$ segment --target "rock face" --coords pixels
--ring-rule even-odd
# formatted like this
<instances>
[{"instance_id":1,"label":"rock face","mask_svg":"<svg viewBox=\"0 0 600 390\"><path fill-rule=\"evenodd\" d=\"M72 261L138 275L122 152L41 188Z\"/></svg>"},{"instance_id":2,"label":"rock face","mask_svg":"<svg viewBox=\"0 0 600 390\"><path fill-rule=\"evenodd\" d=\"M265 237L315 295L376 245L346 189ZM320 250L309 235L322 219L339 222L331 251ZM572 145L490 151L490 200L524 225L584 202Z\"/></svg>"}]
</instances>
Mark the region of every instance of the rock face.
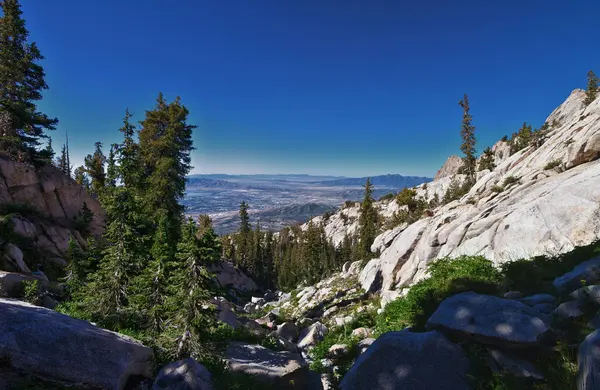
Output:
<instances>
[{"instance_id":1,"label":"rock face","mask_svg":"<svg viewBox=\"0 0 600 390\"><path fill-rule=\"evenodd\" d=\"M437 180L457 174L460 167L462 167L463 163L462 159L458 156L454 155L449 157L441 168L439 169L434 178L434 180Z\"/></svg>"},{"instance_id":2,"label":"rock face","mask_svg":"<svg viewBox=\"0 0 600 390\"><path fill-rule=\"evenodd\" d=\"M0 271L0 297L4 297L15 298L23 296L24 288L23 281L34 280L36 279L32 276L16 273Z\"/></svg>"},{"instance_id":3,"label":"rock face","mask_svg":"<svg viewBox=\"0 0 600 390\"><path fill-rule=\"evenodd\" d=\"M298 348L306 348L310 346L314 346L317 342L322 340L328 332L327 327L319 322L317 322L300 332L299 340L298 344Z\"/></svg>"},{"instance_id":4,"label":"rock face","mask_svg":"<svg viewBox=\"0 0 600 390\"><path fill-rule=\"evenodd\" d=\"M240 270L236 269L230 262L222 261L217 264L210 267L210 271L215 273L220 286L224 288L232 288L244 292L250 292L258 290L258 287L255 282Z\"/></svg>"},{"instance_id":5,"label":"rock face","mask_svg":"<svg viewBox=\"0 0 600 390\"><path fill-rule=\"evenodd\" d=\"M40 377L68 383L81 383L89 386L110 389L122 389L137 378L149 378L152 372L153 351L132 338L96 327L85 321L75 319L48 309L33 306L23 302L4 299L0 299L0 360L6 360L14 368Z\"/></svg>"},{"instance_id":6,"label":"rock face","mask_svg":"<svg viewBox=\"0 0 600 390\"><path fill-rule=\"evenodd\" d=\"M439 332L413 333L406 331L384 333L369 347L367 351L358 357L355 363L344 377L340 385L341 390L361 390L365 389L380 390L404 389L421 390L437 389L444 390L453 390L470 389L466 374L469 366L469 362L461 348L451 342Z\"/></svg>"},{"instance_id":7,"label":"rock face","mask_svg":"<svg viewBox=\"0 0 600 390\"><path fill-rule=\"evenodd\" d=\"M309 372L307 364L299 354L287 352L276 352L258 345L253 345L237 342L229 344L225 358L229 367L233 372L253 375L256 379L269 384L278 389L308 389L309 379Z\"/></svg>"},{"instance_id":8,"label":"rock face","mask_svg":"<svg viewBox=\"0 0 600 390\"><path fill-rule=\"evenodd\" d=\"M583 343L579 346L578 353L578 381L577 386L578 390L594 390L600 388L600 330L596 330L596 331L587 336Z\"/></svg>"},{"instance_id":9,"label":"rock face","mask_svg":"<svg viewBox=\"0 0 600 390\"><path fill-rule=\"evenodd\" d=\"M517 301L503 299L491 296L469 292L456 295L444 300L427 322L427 328L446 331L467 338L471 338L483 343L507 347L515 347L520 348L538 346L550 335L550 328L546 318L538 311Z\"/></svg>"},{"instance_id":10,"label":"rock face","mask_svg":"<svg viewBox=\"0 0 600 390\"><path fill-rule=\"evenodd\" d=\"M188 358L183 360L171 363L161 369L157 376L153 386L153 390L212 390L211 374L204 366L198 363L192 358Z\"/></svg>"}]
</instances>

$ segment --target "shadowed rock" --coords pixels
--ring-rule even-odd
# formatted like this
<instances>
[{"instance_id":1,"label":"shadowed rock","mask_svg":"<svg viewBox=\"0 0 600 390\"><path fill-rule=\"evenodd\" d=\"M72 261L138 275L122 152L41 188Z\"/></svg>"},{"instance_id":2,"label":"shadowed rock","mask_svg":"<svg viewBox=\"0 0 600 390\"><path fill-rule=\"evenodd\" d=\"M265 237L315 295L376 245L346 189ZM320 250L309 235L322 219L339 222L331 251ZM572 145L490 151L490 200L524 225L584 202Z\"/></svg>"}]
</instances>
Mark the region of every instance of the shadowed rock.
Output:
<instances>
[{"instance_id":1,"label":"shadowed rock","mask_svg":"<svg viewBox=\"0 0 600 390\"><path fill-rule=\"evenodd\" d=\"M183 360L171 363L162 368L158 374L153 386L153 390L212 390L211 374L204 366L198 363L192 358L188 358Z\"/></svg>"},{"instance_id":2,"label":"shadowed rock","mask_svg":"<svg viewBox=\"0 0 600 390\"><path fill-rule=\"evenodd\" d=\"M538 346L546 337L550 336L550 328L545 316L532 308L518 301L504 299L491 296L468 292L453 296L443 301L435 313L431 316L426 325L428 329L439 329L460 336L473 339L483 343L502 346L517 347L527 347Z\"/></svg>"},{"instance_id":3,"label":"shadowed rock","mask_svg":"<svg viewBox=\"0 0 600 390\"><path fill-rule=\"evenodd\" d=\"M452 343L439 332L413 333L405 330L385 333L376 340L367 351L358 357L355 363L344 377L340 385L341 390L393 390L397 389L408 390L465 390L470 388L466 376L469 365L469 361L460 347Z\"/></svg>"},{"instance_id":4,"label":"shadowed rock","mask_svg":"<svg viewBox=\"0 0 600 390\"><path fill-rule=\"evenodd\" d=\"M589 285L600 281L600 255L594 258L578 265L571 271L555 279L553 283L554 287L561 293L568 293L582 287L582 282Z\"/></svg>"},{"instance_id":5,"label":"shadowed rock","mask_svg":"<svg viewBox=\"0 0 600 390\"><path fill-rule=\"evenodd\" d=\"M578 390L596 390L600 388L600 330L596 330L588 336L579 347L578 352L578 379L577 386Z\"/></svg>"}]
</instances>

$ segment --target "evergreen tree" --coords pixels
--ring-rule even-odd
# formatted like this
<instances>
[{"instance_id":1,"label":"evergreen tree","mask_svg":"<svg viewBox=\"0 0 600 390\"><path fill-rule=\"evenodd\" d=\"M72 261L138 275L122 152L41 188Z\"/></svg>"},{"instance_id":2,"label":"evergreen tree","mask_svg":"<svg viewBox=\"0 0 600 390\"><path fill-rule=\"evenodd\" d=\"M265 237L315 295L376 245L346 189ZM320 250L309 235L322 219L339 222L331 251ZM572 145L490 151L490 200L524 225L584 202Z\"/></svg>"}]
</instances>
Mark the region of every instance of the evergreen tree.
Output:
<instances>
[{"instance_id":1,"label":"evergreen tree","mask_svg":"<svg viewBox=\"0 0 600 390\"><path fill-rule=\"evenodd\" d=\"M37 151L41 138L48 137L44 134L44 130L54 130L58 121L38 111L35 102L42 98L42 91L48 89L43 68L39 63L43 58L35 43L28 43L29 32L26 28L19 2L15 0L1 0L2 17L0 19L0 150L6 153L18 161L51 161L52 157L48 155L48 151Z\"/></svg>"},{"instance_id":2,"label":"evergreen tree","mask_svg":"<svg viewBox=\"0 0 600 390\"><path fill-rule=\"evenodd\" d=\"M102 142L95 142L95 151L93 155L87 155L84 160L85 167L85 171L91 180L91 189L93 195L100 196L106 185L106 180L105 165L107 161L102 151Z\"/></svg>"},{"instance_id":3,"label":"evergreen tree","mask_svg":"<svg viewBox=\"0 0 600 390\"><path fill-rule=\"evenodd\" d=\"M251 240L250 237L252 229L249 221L248 210L248 205L244 200L240 205L239 213L240 219L240 227L237 234L237 246L236 251L237 259L236 257L237 263L243 267L247 267L251 248L250 243Z\"/></svg>"},{"instance_id":4,"label":"evergreen tree","mask_svg":"<svg viewBox=\"0 0 600 390\"><path fill-rule=\"evenodd\" d=\"M48 139L45 151L45 155L47 159L47 163L48 163L52 164L54 160L55 154L52 143L52 138L50 137L48 137ZM0 129L1 128L1 123L0 125ZM1 129L0 130L1 131L2 131Z\"/></svg>"},{"instance_id":5,"label":"evergreen tree","mask_svg":"<svg viewBox=\"0 0 600 390\"><path fill-rule=\"evenodd\" d=\"M74 172L74 179L77 184L83 187L90 192L91 188L91 184L88 175L87 175L85 167L81 166L77 168L76 168Z\"/></svg>"},{"instance_id":6,"label":"evergreen tree","mask_svg":"<svg viewBox=\"0 0 600 390\"><path fill-rule=\"evenodd\" d=\"M592 103L596 99L600 80L591 69L587 75L587 81L586 96L584 102L586 106Z\"/></svg>"},{"instance_id":7,"label":"evergreen tree","mask_svg":"<svg viewBox=\"0 0 600 390\"><path fill-rule=\"evenodd\" d=\"M72 236L69 239L67 250L67 257L68 263L66 268L67 274L65 280L68 287L71 292L72 293L79 290L85 283L89 269L88 258L85 253Z\"/></svg>"},{"instance_id":8,"label":"evergreen tree","mask_svg":"<svg viewBox=\"0 0 600 390\"><path fill-rule=\"evenodd\" d=\"M193 220L189 219L182 229L182 239L177 248L177 258L183 266L174 275L170 283L178 293L175 297L173 304L176 309L173 326L178 333L176 350L174 354L177 359L187 356L197 355L201 348L201 333L214 321L208 311L203 308L207 304L211 297L210 291L213 286L212 277L207 268L207 263L218 260L220 249L217 244L216 236L210 227L205 230L199 243L197 237L197 229Z\"/></svg>"},{"instance_id":9,"label":"evergreen tree","mask_svg":"<svg viewBox=\"0 0 600 390\"><path fill-rule=\"evenodd\" d=\"M360 252L364 260L370 259L372 254L370 249L377 235L378 217L378 213L374 206L373 191L373 186L368 178L364 187L365 189L365 193L360 208L359 224L360 246Z\"/></svg>"},{"instance_id":10,"label":"evergreen tree","mask_svg":"<svg viewBox=\"0 0 600 390\"><path fill-rule=\"evenodd\" d=\"M118 179L119 174L119 170L116 164L116 155L118 148L118 144L112 144L109 151L109 155L107 161L108 165L107 166L106 177L107 183L106 183L108 187L115 187Z\"/></svg>"},{"instance_id":11,"label":"evergreen tree","mask_svg":"<svg viewBox=\"0 0 600 390\"><path fill-rule=\"evenodd\" d=\"M57 168L63 173L70 176L70 167L68 166L67 157L67 152L66 145L63 145L60 156L57 158L56 163Z\"/></svg>"},{"instance_id":12,"label":"evergreen tree","mask_svg":"<svg viewBox=\"0 0 600 390\"><path fill-rule=\"evenodd\" d=\"M464 98L458 103L463 109L463 117L461 131L462 142L461 149L465 156L463 159L463 167L464 171L468 176L473 177L475 176L476 162L475 154L476 154L475 146L476 142L475 133L475 128L472 124L472 117L470 114L470 107L467 94L464 94Z\"/></svg>"},{"instance_id":13,"label":"evergreen tree","mask_svg":"<svg viewBox=\"0 0 600 390\"><path fill-rule=\"evenodd\" d=\"M265 281L265 277L264 273L263 262L262 243L263 239L259 221L257 221L252 242L253 247L251 259L249 269L250 273L259 281L263 284Z\"/></svg>"},{"instance_id":14,"label":"evergreen tree","mask_svg":"<svg viewBox=\"0 0 600 390\"><path fill-rule=\"evenodd\" d=\"M275 244L273 232L269 230L265 233L264 246L263 260L262 264L263 268L262 272L264 276L265 283L269 288L274 287L273 283L275 275L274 274L274 248Z\"/></svg>"},{"instance_id":15,"label":"evergreen tree","mask_svg":"<svg viewBox=\"0 0 600 390\"><path fill-rule=\"evenodd\" d=\"M182 105L179 96L171 103L167 103L162 94L159 94L155 108L146 112L145 119L139 123L142 127L139 133L139 147L142 178L144 178L144 189L142 193L147 214L157 219L156 210L165 209L170 222L169 241L173 243L177 242L180 234L184 208L179 202L184 196L187 175L191 169L192 131L196 126L188 125L187 118L189 113L186 107Z\"/></svg>"},{"instance_id":16,"label":"evergreen tree","mask_svg":"<svg viewBox=\"0 0 600 390\"><path fill-rule=\"evenodd\" d=\"M133 189L139 187L141 173L140 169L139 152L139 145L134 141L135 126L131 124L130 120L132 115L127 109L123 121L123 126L119 129L123 134L124 139L118 150L119 156L119 165L120 175L124 186Z\"/></svg>"},{"instance_id":17,"label":"evergreen tree","mask_svg":"<svg viewBox=\"0 0 600 390\"><path fill-rule=\"evenodd\" d=\"M484 151L479 163L479 171L484 171L482 170L488 169L492 172L495 167L494 159L495 159L494 155L490 147L487 147Z\"/></svg>"}]
</instances>

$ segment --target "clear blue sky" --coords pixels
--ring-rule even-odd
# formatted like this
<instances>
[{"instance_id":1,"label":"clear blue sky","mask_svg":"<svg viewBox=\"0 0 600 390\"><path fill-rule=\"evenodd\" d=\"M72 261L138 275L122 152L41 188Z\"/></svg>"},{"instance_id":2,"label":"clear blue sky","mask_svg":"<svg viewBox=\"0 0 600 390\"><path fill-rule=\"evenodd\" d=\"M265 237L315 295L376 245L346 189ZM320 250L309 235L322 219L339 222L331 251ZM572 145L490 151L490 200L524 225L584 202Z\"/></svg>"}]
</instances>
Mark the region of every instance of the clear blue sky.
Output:
<instances>
[{"instance_id":1,"label":"clear blue sky","mask_svg":"<svg viewBox=\"0 0 600 390\"><path fill-rule=\"evenodd\" d=\"M129 107L140 121L160 90L170 100L179 94L191 112L190 122L199 126L195 134L194 173L316 173L358 176L391 173L432 176L450 154L458 153L461 110L457 103L465 92L469 93L478 140L478 150L515 131L525 120L539 128L546 116L576 88L584 88L587 70L600 71L599 29L592 16L600 13L599 1L507 0L500 1L300 0L84 0L22 0L27 25L46 58L44 63L50 88L39 107L60 119L60 129L53 134L56 150L62 142L64 129L69 131L74 160L79 163L98 139L107 145L121 140L118 130L125 108Z\"/></svg>"}]
</instances>

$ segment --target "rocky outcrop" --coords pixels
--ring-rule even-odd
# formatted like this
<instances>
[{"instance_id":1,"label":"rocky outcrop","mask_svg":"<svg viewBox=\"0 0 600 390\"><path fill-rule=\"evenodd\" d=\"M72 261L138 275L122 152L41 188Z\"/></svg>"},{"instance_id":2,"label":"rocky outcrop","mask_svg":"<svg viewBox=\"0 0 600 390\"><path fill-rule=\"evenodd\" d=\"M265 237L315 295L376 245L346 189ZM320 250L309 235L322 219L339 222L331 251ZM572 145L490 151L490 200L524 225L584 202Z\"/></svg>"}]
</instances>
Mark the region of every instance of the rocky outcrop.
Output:
<instances>
[{"instance_id":1,"label":"rocky outcrop","mask_svg":"<svg viewBox=\"0 0 600 390\"><path fill-rule=\"evenodd\" d=\"M344 377L340 385L341 390L359 390L368 389L377 390L400 389L418 389L427 390L432 389L449 390L470 389L467 379L467 371L469 367L469 361L460 347L452 343L439 332L414 333L407 331L387 332L381 336L361 355L357 359L355 363Z\"/></svg>"},{"instance_id":2,"label":"rocky outcrop","mask_svg":"<svg viewBox=\"0 0 600 390\"><path fill-rule=\"evenodd\" d=\"M434 181L439 180L443 178L451 176L456 175L463 164L463 160L458 156L454 155L449 157L440 169L439 169L434 178Z\"/></svg>"},{"instance_id":3,"label":"rocky outcrop","mask_svg":"<svg viewBox=\"0 0 600 390\"><path fill-rule=\"evenodd\" d=\"M4 299L0 299L0 360L7 362L12 368L32 375L54 380L69 384L78 384L107 389L122 389L133 384L141 378L149 378L152 371L153 351L132 338L99 328L85 321L75 319L48 309L37 307L23 302Z\"/></svg>"},{"instance_id":4,"label":"rocky outcrop","mask_svg":"<svg viewBox=\"0 0 600 390\"><path fill-rule=\"evenodd\" d=\"M216 275L217 281L222 288L234 289L243 292L250 292L258 290L258 287L254 281L243 272L235 267L229 261L222 261L210 267L210 271Z\"/></svg>"},{"instance_id":5,"label":"rocky outcrop","mask_svg":"<svg viewBox=\"0 0 600 390\"><path fill-rule=\"evenodd\" d=\"M211 377L211 373L202 365L198 363L192 358L188 358L183 360L171 363L161 369L155 380L152 390L213 390Z\"/></svg>"},{"instance_id":6,"label":"rocky outcrop","mask_svg":"<svg viewBox=\"0 0 600 390\"><path fill-rule=\"evenodd\" d=\"M427 328L440 330L488 344L504 347L524 348L538 346L550 336L551 332L548 320L537 311L521 302L499 298L492 296L468 292L453 296L444 300L427 322Z\"/></svg>"},{"instance_id":7,"label":"rocky outcrop","mask_svg":"<svg viewBox=\"0 0 600 390\"><path fill-rule=\"evenodd\" d=\"M578 390L594 390L600 388L600 330L597 330L587 336L583 343L579 346L578 353L578 381L577 386Z\"/></svg>"},{"instance_id":8,"label":"rocky outcrop","mask_svg":"<svg viewBox=\"0 0 600 390\"><path fill-rule=\"evenodd\" d=\"M273 351L258 345L254 345L237 342L229 344L228 348L225 354L225 359L230 370L235 373L241 373L251 375L258 380L270 385L278 389L308 389L309 381L309 373L308 366L300 354L282 351Z\"/></svg>"},{"instance_id":9,"label":"rocky outcrop","mask_svg":"<svg viewBox=\"0 0 600 390\"><path fill-rule=\"evenodd\" d=\"M572 292L582 286L582 283L587 284L592 284L600 281L600 256L596 257L578 265L571 271L555 279L553 284L557 291L564 293Z\"/></svg>"}]
</instances>

